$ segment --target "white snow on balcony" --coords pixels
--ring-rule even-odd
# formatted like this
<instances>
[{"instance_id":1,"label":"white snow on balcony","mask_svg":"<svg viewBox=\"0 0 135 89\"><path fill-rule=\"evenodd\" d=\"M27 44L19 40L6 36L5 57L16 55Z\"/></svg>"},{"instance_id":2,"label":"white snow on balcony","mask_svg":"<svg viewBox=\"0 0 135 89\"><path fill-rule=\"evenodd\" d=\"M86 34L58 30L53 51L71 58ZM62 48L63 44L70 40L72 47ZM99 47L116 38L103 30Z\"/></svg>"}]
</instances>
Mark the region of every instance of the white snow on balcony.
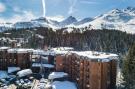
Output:
<instances>
[{"instance_id":1,"label":"white snow on balcony","mask_svg":"<svg viewBox=\"0 0 135 89\"><path fill-rule=\"evenodd\" d=\"M43 67L50 68L54 68L54 65L50 64L44 64L38 63L34 63L33 62L32 67Z\"/></svg>"},{"instance_id":2,"label":"white snow on balcony","mask_svg":"<svg viewBox=\"0 0 135 89\"><path fill-rule=\"evenodd\" d=\"M77 88L74 83L67 81L56 81L52 83L52 89L77 89Z\"/></svg>"},{"instance_id":3,"label":"white snow on balcony","mask_svg":"<svg viewBox=\"0 0 135 89\"><path fill-rule=\"evenodd\" d=\"M9 78L9 77L6 71L0 71L0 79Z\"/></svg>"},{"instance_id":4,"label":"white snow on balcony","mask_svg":"<svg viewBox=\"0 0 135 89\"><path fill-rule=\"evenodd\" d=\"M51 72L53 73L49 74L48 79L53 79L66 77L68 76L68 74L63 72Z\"/></svg>"},{"instance_id":5,"label":"white snow on balcony","mask_svg":"<svg viewBox=\"0 0 135 89\"><path fill-rule=\"evenodd\" d=\"M10 73L15 72L20 70L20 67L8 67L8 73Z\"/></svg>"},{"instance_id":6,"label":"white snow on balcony","mask_svg":"<svg viewBox=\"0 0 135 89\"><path fill-rule=\"evenodd\" d=\"M22 77L32 74L32 70L30 69L26 69L22 70L18 72L17 73L18 76L21 77Z\"/></svg>"}]
</instances>

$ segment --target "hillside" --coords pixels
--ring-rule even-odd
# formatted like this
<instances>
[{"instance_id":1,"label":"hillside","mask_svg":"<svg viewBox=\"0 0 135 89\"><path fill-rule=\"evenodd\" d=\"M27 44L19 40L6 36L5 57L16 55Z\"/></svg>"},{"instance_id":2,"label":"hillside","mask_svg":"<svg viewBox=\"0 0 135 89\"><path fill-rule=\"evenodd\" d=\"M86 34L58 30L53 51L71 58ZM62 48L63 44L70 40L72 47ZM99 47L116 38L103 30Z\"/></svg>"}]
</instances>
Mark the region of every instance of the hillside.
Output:
<instances>
[{"instance_id":1,"label":"hillside","mask_svg":"<svg viewBox=\"0 0 135 89\"><path fill-rule=\"evenodd\" d=\"M24 38L25 40L24 44L23 42L23 47L30 47L37 48L41 48L45 45L52 46L50 47L62 46L66 46L73 47L78 50L95 50L108 52L123 53L127 52L128 48L134 43L135 39L135 35L129 34L128 34L125 32L118 31L114 30L106 30L108 29L100 30L96 29L92 30L87 30L82 33L79 32L80 29L73 28L74 32L69 33L64 30L66 29L62 29L58 30L55 32L50 28L36 28L35 30L29 29L29 30L24 29L20 30L10 30L3 33L1 33L1 37L5 36L4 35L4 33L10 33L12 34L8 37L13 39L16 38Z\"/></svg>"}]
</instances>

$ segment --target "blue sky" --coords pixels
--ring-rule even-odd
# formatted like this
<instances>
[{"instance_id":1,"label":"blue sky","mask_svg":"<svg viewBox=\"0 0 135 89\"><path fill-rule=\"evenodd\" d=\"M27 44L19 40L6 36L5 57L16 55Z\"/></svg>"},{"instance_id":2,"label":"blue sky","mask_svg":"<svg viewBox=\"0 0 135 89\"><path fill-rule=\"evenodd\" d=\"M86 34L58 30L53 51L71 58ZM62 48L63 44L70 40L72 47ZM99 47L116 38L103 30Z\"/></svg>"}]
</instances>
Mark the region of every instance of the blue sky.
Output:
<instances>
[{"instance_id":1,"label":"blue sky","mask_svg":"<svg viewBox=\"0 0 135 89\"><path fill-rule=\"evenodd\" d=\"M45 9L46 15L48 18L52 18L60 20L67 17L71 15L79 19L81 19L85 17L94 17L101 14L106 12L112 9L118 8L121 9L128 7L128 6L135 7L135 0L45 0ZM13 22L19 20L29 20L35 18L37 18L43 16L43 11L42 0L0 0L0 22L5 21L9 21Z\"/></svg>"}]
</instances>

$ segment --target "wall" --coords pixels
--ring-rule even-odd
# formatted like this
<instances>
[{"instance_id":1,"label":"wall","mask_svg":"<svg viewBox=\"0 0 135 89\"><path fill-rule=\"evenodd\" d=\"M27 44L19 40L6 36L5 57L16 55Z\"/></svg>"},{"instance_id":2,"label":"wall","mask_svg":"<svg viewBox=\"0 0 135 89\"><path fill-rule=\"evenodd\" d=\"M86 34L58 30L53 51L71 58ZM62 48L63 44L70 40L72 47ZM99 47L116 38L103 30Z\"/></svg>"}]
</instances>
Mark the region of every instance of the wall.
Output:
<instances>
[{"instance_id":1,"label":"wall","mask_svg":"<svg viewBox=\"0 0 135 89\"><path fill-rule=\"evenodd\" d=\"M64 72L68 73L71 80L72 80L78 84L78 88L81 89L115 89L116 79L116 67L117 63L116 60L114 60L107 62L99 62L98 59L90 59L86 57L83 57L75 54L71 54L69 55L65 55L65 57L61 56L60 55L56 57L56 69L57 71L62 70L60 71L64 70ZM60 66L60 64L63 64L63 66Z\"/></svg>"}]
</instances>

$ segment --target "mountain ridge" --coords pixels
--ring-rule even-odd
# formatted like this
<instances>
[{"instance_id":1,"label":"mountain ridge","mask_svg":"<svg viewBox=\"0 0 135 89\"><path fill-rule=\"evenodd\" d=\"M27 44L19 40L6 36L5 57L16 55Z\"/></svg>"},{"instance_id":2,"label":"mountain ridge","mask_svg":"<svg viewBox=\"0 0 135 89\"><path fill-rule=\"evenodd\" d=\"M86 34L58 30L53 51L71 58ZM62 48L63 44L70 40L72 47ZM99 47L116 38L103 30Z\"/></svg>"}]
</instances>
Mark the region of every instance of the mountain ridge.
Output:
<instances>
[{"instance_id":1,"label":"mountain ridge","mask_svg":"<svg viewBox=\"0 0 135 89\"><path fill-rule=\"evenodd\" d=\"M45 17L41 17L36 19L34 19L30 21L22 22L18 22L14 24L10 23L11 24L0 24L0 30L3 31L4 29L17 28L15 29L26 28L43 27L49 27L54 29L58 29L67 27L69 28L73 27L76 28L80 28L89 27L89 30L94 29L104 29L102 28L109 29L114 29L122 31L125 31L129 33L135 33L135 8L133 7L128 7L126 8L121 10L119 9L114 9L109 11L94 18L88 17L90 18L85 18L81 20L77 20L75 17L71 16L68 17L62 21L59 21L61 22L55 20L49 19Z\"/></svg>"}]
</instances>

